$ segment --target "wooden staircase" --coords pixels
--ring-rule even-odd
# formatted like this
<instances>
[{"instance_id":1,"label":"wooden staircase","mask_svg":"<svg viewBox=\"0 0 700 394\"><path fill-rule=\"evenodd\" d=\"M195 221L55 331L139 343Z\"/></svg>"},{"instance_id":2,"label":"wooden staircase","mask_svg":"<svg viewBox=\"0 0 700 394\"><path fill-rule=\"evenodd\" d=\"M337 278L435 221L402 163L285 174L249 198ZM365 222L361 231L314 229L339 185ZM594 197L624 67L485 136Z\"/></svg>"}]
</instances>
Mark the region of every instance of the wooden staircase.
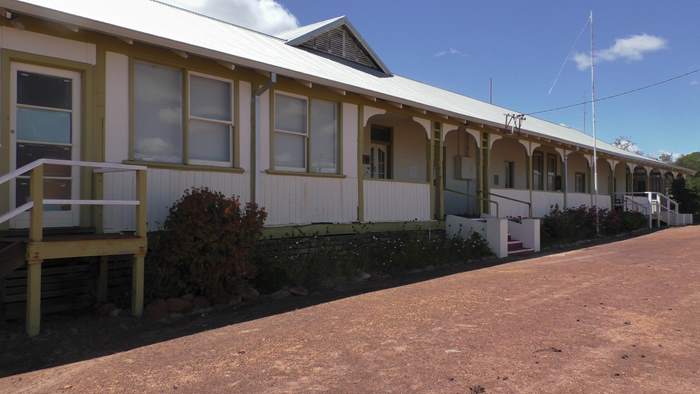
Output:
<instances>
[{"instance_id":1,"label":"wooden staircase","mask_svg":"<svg viewBox=\"0 0 700 394\"><path fill-rule=\"evenodd\" d=\"M106 292L107 256L126 255L133 255L132 278L132 315L141 316L143 309L143 294L144 260L147 248L146 205L146 168L142 166L47 159L39 159L16 170L0 177L0 185L30 171L30 192L31 200L0 216L0 225L26 211L30 211L30 224L27 230L8 237L0 238L0 281L4 281L6 276L19 268L26 267L26 329L29 336L37 335L40 331L42 284L42 264L47 260L74 258L99 257L100 269L99 288ZM112 171L136 171L136 200L56 200L44 198L44 165L81 166L96 169L103 172ZM81 232L53 233L44 229L43 211L46 204L72 205L129 205L135 207L136 231L132 234L106 234Z\"/></svg>"}]
</instances>

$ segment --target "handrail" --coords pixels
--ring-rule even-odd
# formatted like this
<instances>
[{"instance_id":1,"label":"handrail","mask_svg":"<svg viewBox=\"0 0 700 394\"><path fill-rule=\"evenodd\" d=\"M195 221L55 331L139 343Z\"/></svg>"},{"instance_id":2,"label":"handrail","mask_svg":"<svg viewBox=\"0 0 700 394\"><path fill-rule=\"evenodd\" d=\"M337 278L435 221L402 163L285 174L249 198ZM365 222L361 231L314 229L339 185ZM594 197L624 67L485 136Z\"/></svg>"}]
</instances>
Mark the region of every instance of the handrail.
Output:
<instances>
[{"instance_id":1,"label":"handrail","mask_svg":"<svg viewBox=\"0 0 700 394\"><path fill-rule=\"evenodd\" d=\"M104 205L137 206L137 213L138 233L145 233L145 206L146 202L145 191L145 175L147 168L144 166L114 163L64 160L43 158L36 160L0 177L0 185L18 177L28 172L32 172L30 184L30 195L32 200L0 216L0 224L10 220L28 210L32 209L32 217L30 225L30 233L33 227L39 227L39 230L43 230L42 218L44 205ZM97 168L96 172L106 172L137 171L137 200L102 200L60 199L43 199L43 181L44 165L75 166ZM38 233L32 233L39 238Z\"/></svg>"},{"instance_id":2,"label":"handrail","mask_svg":"<svg viewBox=\"0 0 700 394\"><path fill-rule=\"evenodd\" d=\"M125 164L101 162L79 161L68 160L50 159L45 158L36 160L0 177L0 185L8 181L24 174L44 164L49 165L78 166L82 167L97 168L98 170L106 169L122 171L131 171L146 170L145 166Z\"/></svg>"},{"instance_id":3,"label":"handrail","mask_svg":"<svg viewBox=\"0 0 700 394\"><path fill-rule=\"evenodd\" d=\"M486 194L511 201L522 204L527 205L528 209L528 214L531 218L532 216L532 203L527 201L521 200L516 199L511 197L495 193L489 192ZM481 191L479 191L479 193L484 193Z\"/></svg>"},{"instance_id":4,"label":"handrail","mask_svg":"<svg viewBox=\"0 0 700 394\"><path fill-rule=\"evenodd\" d=\"M30 201L2 215L0 215L0 223L3 223L30 209L33 207L33 201Z\"/></svg>"},{"instance_id":5,"label":"handrail","mask_svg":"<svg viewBox=\"0 0 700 394\"><path fill-rule=\"evenodd\" d=\"M468 193L463 192L447 188L444 188L445 191L447 191L463 195L469 197L473 197L480 201L485 201L494 204L496 208L496 217L500 217L499 214L499 204L497 201L493 200L487 199L476 194Z\"/></svg>"}]
</instances>

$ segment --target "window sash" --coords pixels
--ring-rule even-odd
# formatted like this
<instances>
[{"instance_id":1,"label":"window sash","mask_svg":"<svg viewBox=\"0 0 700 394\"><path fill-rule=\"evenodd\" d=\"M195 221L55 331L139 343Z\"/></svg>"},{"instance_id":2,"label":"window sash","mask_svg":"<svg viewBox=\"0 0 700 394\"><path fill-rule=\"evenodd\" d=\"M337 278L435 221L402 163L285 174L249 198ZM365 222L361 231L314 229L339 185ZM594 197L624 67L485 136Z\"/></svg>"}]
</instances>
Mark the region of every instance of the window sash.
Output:
<instances>
[{"instance_id":1,"label":"window sash","mask_svg":"<svg viewBox=\"0 0 700 394\"><path fill-rule=\"evenodd\" d=\"M275 91L273 95L275 101L272 107L273 113L272 119L273 125L271 157L271 166L276 170L320 174L338 174L340 170L340 148L341 144L340 127L339 121L340 117L340 107L337 102L327 100L315 99L305 96L279 91ZM316 145L313 128L314 124L314 119L312 107L313 103L319 101L333 104L334 112L333 121L334 131L333 158L335 162L333 168L320 166L318 169L312 162L314 158L313 150ZM304 130L288 130L280 126L280 117L283 114L278 109L278 103L279 97L287 97L304 101ZM281 136L302 138L304 142L303 145L303 166L292 166L281 164L277 144Z\"/></svg>"},{"instance_id":2,"label":"window sash","mask_svg":"<svg viewBox=\"0 0 700 394\"><path fill-rule=\"evenodd\" d=\"M139 160L170 163L183 163L184 155L184 133L183 114L185 102L182 69L144 61L134 61L132 70L134 83L132 89L134 108L132 115L134 124L134 141L132 149L133 157ZM165 80L172 79L176 74L178 77L176 86L167 86L167 90L158 90L158 81L153 79L154 75ZM170 116L170 122L163 122L163 116ZM160 75L152 72L158 70L165 72ZM153 98L154 91L161 97Z\"/></svg>"},{"instance_id":3,"label":"window sash","mask_svg":"<svg viewBox=\"0 0 700 394\"><path fill-rule=\"evenodd\" d=\"M235 101L235 91L233 81L226 79L189 71L188 75L190 86L187 99L188 115L188 130L187 137L188 141L185 141L188 147L186 163L190 164L220 166L232 166L234 161L234 148L235 144L234 137L235 126L234 123ZM192 114L193 103L193 96L191 87L193 77L226 83L228 87L230 97L229 100L230 107L229 111L230 119L225 120L212 117L198 116ZM228 142L227 146L228 152L228 160L209 160L191 158L191 152L188 152L192 142L192 121L203 122L228 126Z\"/></svg>"},{"instance_id":4,"label":"window sash","mask_svg":"<svg viewBox=\"0 0 700 394\"><path fill-rule=\"evenodd\" d=\"M334 174L338 172L339 144L338 104L332 101L317 99L312 99L309 112L310 113L309 126L309 170L312 172ZM332 110L332 114L317 112L318 109L328 109ZM332 146L322 146L328 142ZM330 129L331 133L327 133Z\"/></svg>"}]
</instances>

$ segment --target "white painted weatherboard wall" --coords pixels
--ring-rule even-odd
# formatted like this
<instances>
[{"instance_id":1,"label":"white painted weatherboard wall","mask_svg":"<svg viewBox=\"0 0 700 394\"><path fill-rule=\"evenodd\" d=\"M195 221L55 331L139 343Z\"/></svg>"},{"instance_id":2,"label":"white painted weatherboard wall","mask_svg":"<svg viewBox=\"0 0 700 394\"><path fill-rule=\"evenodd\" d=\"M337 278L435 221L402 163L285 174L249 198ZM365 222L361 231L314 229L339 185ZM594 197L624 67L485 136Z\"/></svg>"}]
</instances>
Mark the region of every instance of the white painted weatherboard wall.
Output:
<instances>
[{"instance_id":1,"label":"white painted weatherboard wall","mask_svg":"<svg viewBox=\"0 0 700 394\"><path fill-rule=\"evenodd\" d=\"M549 214L555 206L562 210L564 209L564 194L560 192L533 191L533 217L543 217Z\"/></svg>"},{"instance_id":2,"label":"white painted weatherboard wall","mask_svg":"<svg viewBox=\"0 0 700 394\"><path fill-rule=\"evenodd\" d=\"M268 213L266 225L277 225L323 223L349 223L355 221L357 216L357 180L346 178L322 178L299 176L273 175L264 175L262 184L264 192L263 205Z\"/></svg>"},{"instance_id":3,"label":"white painted weatherboard wall","mask_svg":"<svg viewBox=\"0 0 700 394\"><path fill-rule=\"evenodd\" d=\"M588 193L567 193L567 208L574 208L582 206L582 205L587 206L591 206L591 195Z\"/></svg>"},{"instance_id":4,"label":"white painted weatherboard wall","mask_svg":"<svg viewBox=\"0 0 700 394\"><path fill-rule=\"evenodd\" d=\"M416 220L421 221L430 220L430 186L426 183L413 183L393 181L363 180L364 198L364 220L370 222L382 222L411 221Z\"/></svg>"}]
</instances>

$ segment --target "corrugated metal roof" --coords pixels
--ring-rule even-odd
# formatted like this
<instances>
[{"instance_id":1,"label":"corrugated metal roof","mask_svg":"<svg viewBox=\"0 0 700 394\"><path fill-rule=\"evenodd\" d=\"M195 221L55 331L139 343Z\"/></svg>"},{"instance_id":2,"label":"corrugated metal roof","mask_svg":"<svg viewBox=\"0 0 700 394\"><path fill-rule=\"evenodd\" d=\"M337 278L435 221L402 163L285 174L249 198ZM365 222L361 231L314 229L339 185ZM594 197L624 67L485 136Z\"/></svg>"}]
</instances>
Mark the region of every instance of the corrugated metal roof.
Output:
<instances>
[{"instance_id":1,"label":"corrugated metal roof","mask_svg":"<svg viewBox=\"0 0 700 394\"><path fill-rule=\"evenodd\" d=\"M197 54L278 73L295 78L301 78L316 83L376 97L468 120L483 121L497 125L503 125L506 114L514 111L397 75L388 76L370 73L313 53L286 44L285 40L150 0L121 0L117 2L106 2L90 0L57 1L53 0L0 0L0 5L18 12L54 19L81 27L166 46ZM591 137L578 130L529 116L522 124L522 131L592 149L593 141ZM642 162L681 169L649 158L619 149L603 141L598 141L598 150Z\"/></svg>"}]
</instances>

